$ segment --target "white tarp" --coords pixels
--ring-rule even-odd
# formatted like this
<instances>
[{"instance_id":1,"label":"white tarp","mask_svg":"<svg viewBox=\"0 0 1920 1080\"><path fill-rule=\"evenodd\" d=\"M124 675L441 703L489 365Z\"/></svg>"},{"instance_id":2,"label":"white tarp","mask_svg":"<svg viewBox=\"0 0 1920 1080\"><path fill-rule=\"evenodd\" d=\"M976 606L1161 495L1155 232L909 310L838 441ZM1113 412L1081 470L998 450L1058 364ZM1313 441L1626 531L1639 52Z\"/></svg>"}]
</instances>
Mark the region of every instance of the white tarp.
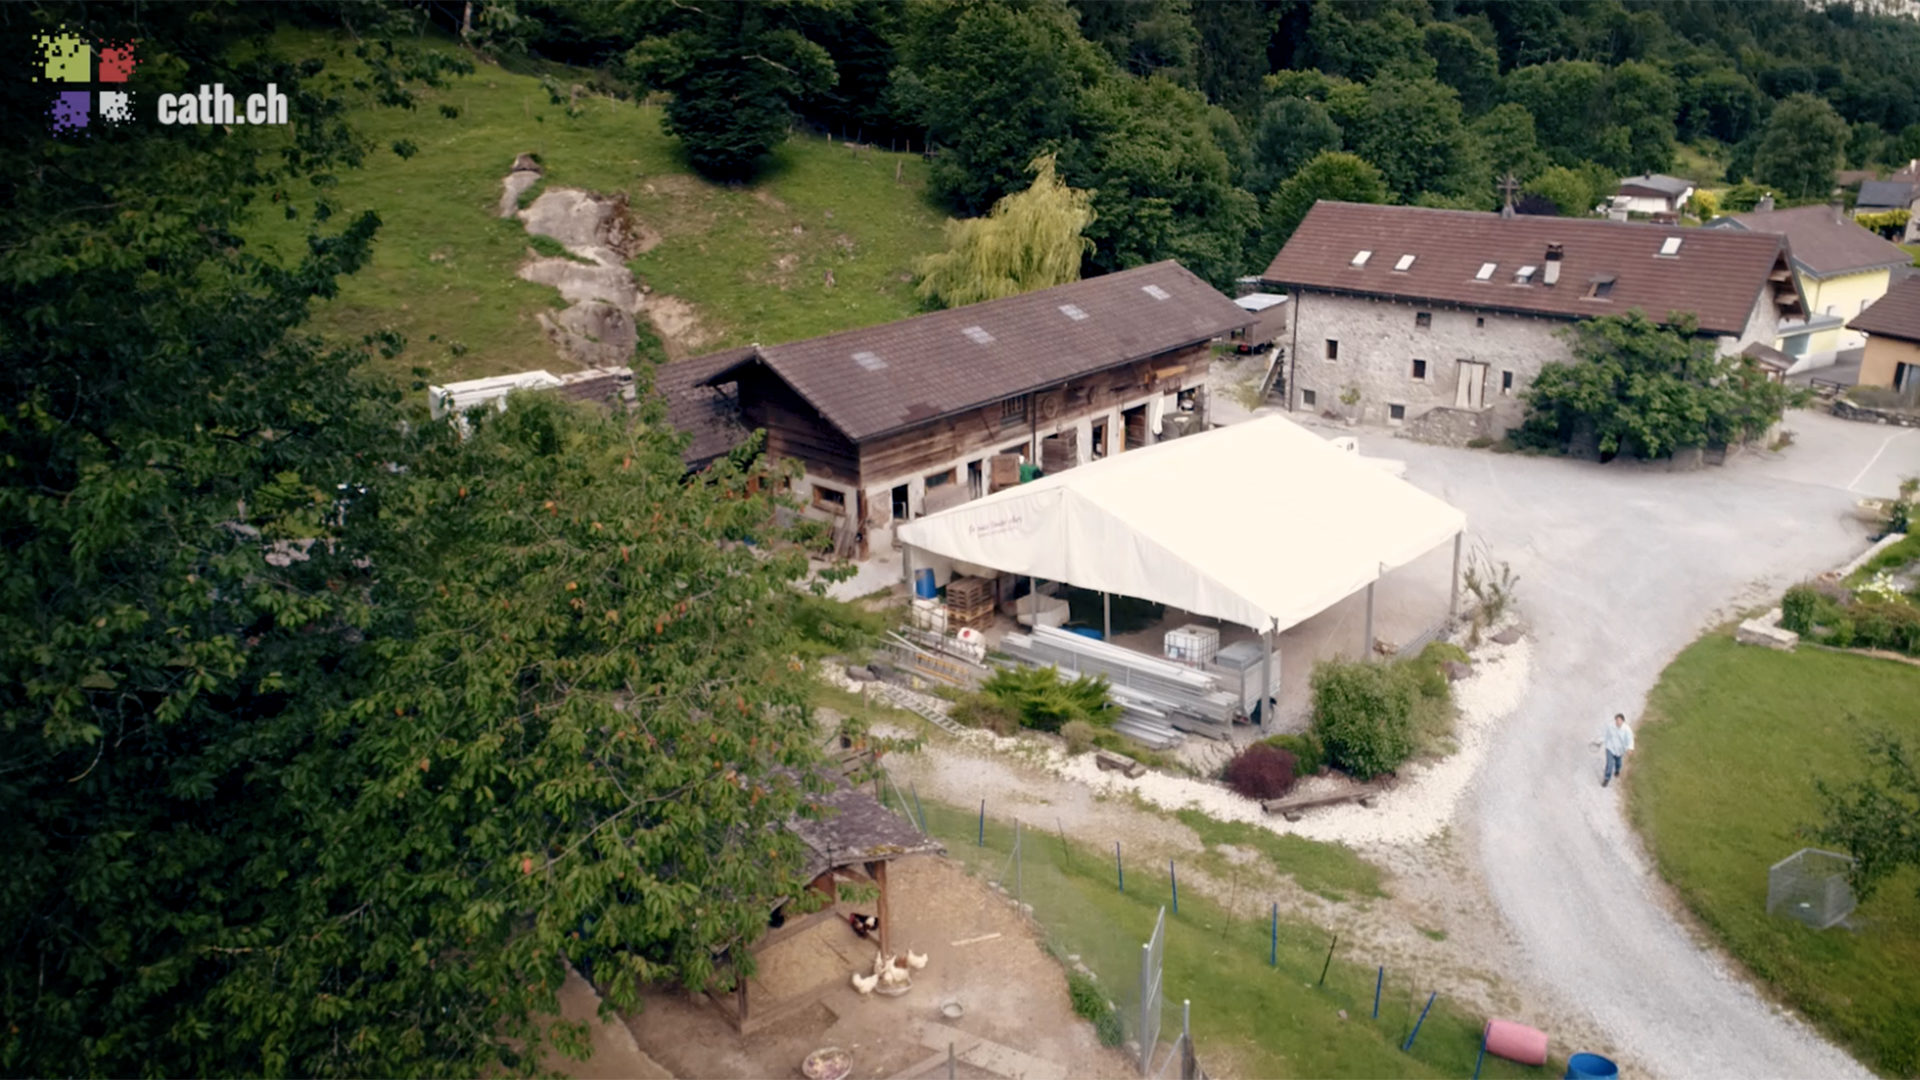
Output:
<instances>
[{"instance_id":1,"label":"white tarp","mask_svg":"<svg viewBox=\"0 0 1920 1080\"><path fill-rule=\"evenodd\" d=\"M1012 488L898 527L898 541L913 550L1014 573L1162 603L1258 629L1291 628L1465 530L1464 513L1283 417L1271 416L1123 453Z\"/></svg>"}]
</instances>

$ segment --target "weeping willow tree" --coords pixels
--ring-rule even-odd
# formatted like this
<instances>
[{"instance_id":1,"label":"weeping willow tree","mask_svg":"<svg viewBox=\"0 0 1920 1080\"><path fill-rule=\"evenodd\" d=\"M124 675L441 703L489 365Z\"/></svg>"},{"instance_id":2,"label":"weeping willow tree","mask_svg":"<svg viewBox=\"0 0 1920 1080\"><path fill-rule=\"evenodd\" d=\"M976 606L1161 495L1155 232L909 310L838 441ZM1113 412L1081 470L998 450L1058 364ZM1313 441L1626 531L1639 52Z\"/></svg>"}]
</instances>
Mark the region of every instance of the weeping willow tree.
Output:
<instances>
[{"instance_id":1,"label":"weeping willow tree","mask_svg":"<svg viewBox=\"0 0 1920 1080\"><path fill-rule=\"evenodd\" d=\"M947 250L921 258L915 267L921 278L918 294L947 308L1010 296L1077 280L1082 259L1094 245L1081 234L1094 219L1090 192L1069 188L1056 174L1054 154L1037 158L1028 168L1037 175L1028 190L1001 198L986 217L946 222Z\"/></svg>"}]
</instances>

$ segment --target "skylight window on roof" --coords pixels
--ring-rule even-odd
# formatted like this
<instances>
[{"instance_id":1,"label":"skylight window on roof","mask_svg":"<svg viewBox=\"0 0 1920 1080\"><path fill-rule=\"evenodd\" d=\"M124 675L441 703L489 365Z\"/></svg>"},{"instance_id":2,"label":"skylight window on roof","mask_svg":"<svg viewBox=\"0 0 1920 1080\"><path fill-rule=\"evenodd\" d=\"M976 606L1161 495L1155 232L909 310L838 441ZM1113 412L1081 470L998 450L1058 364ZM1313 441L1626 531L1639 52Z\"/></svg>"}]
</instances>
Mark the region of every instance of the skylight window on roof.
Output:
<instances>
[{"instance_id":1,"label":"skylight window on roof","mask_svg":"<svg viewBox=\"0 0 1920 1080\"><path fill-rule=\"evenodd\" d=\"M1373 253L1371 250L1359 250L1350 262L1350 266L1356 268L1364 268Z\"/></svg>"},{"instance_id":2,"label":"skylight window on roof","mask_svg":"<svg viewBox=\"0 0 1920 1080\"><path fill-rule=\"evenodd\" d=\"M852 354L852 359L864 369L870 371L877 371L885 369L888 365L875 353L868 351L861 351Z\"/></svg>"},{"instance_id":3,"label":"skylight window on roof","mask_svg":"<svg viewBox=\"0 0 1920 1080\"><path fill-rule=\"evenodd\" d=\"M1474 279L1483 282L1491 280L1497 268L1497 263L1492 262L1482 263Z\"/></svg>"},{"instance_id":4,"label":"skylight window on roof","mask_svg":"<svg viewBox=\"0 0 1920 1080\"><path fill-rule=\"evenodd\" d=\"M1156 300L1165 300L1170 298L1170 293L1159 286L1155 284L1149 284L1142 287L1143 291Z\"/></svg>"},{"instance_id":5,"label":"skylight window on roof","mask_svg":"<svg viewBox=\"0 0 1920 1080\"><path fill-rule=\"evenodd\" d=\"M1679 252L1683 239L1682 237L1669 237L1663 241L1659 254L1663 257L1675 257Z\"/></svg>"},{"instance_id":6,"label":"skylight window on roof","mask_svg":"<svg viewBox=\"0 0 1920 1080\"><path fill-rule=\"evenodd\" d=\"M963 334L978 345L988 345L994 343L995 339L990 333L980 326L970 326L963 329Z\"/></svg>"},{"instance_id":7,"label":"skylight window on roof","mask_svg":"<svg viewBox=\"0 0 1920 1080\"><path fill-rule=\"evenodd\" d=\"M1404 272L1410 269L1415 261L1416 256L1412 254L1404 254L1399 258L1394 267L1395 272Z\"/></svg>"},{"instance_id":8,"label":"skylight window on roof","mask_svg":"<svg viewBox=\"0 0 1920 1080\"><path fill-rule=\"evenodd\" d=\"M1076 305L1070 303L1059 306L1059 310L1066 316L1075 321L1084 321L1090 316Z\"/></svg>"},{"instance_id":9,"label":"skylight window on roof","mask_svg":"<svg viewBox=\"0 0 1920 1080\"><path fill-rule=\"evenodd\" d=\"M1521 285L1530 285L1538 267L1533 265L1526 265L1519 268L1515 276L1515 283Z\"/></svg>"}]
</instances>

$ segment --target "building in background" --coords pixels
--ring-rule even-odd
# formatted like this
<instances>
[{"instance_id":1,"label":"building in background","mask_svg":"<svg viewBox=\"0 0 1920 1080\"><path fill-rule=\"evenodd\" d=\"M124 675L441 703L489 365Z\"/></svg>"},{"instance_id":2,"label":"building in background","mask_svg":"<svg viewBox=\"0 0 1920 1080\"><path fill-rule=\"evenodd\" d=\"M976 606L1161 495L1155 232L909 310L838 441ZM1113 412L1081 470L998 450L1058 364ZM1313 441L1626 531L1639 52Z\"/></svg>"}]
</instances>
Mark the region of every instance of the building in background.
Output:
<instances>
[{"instance_id":1,"label":"building in background","mask_svg":"<svg viewBox=\"0 0 1920 1080\"><path fill-rule=\"evenodd\" d=\"M1695 185L1689 180L1657 174L1644 175L1624 178L1620 183L1613 201L1615 208L1647 215L1680 213L1694 193Z\"/></svg>"},{"instance_id":2,"label":"building in background","mask_svg":"<svg viewBox=\"0 0 1920 1080\"><path fill-rule=\"evenodd\" d=\"M1578 320L1637 309L1662 322L1676 312L1690 315L1725 356L1777 338L1780 323L1806 317L1784 237L1763 233L1322 201L1312 209L1264 274L1268 285L1287 288L1291 311L1285 393L1290 408L1408 427L1415 437L1449 443L1500 436L1523 421L1523 394L1545 363L1573 358L1564 329Z\"/></svg>"},{"instance_id":3,"label":"building in background","mask_svg":"<svg viewBox=\"0 0 1920 1080\"><path fill-rule=\"evenodd\" d=\"M1858 385L1883 387L1911 394L1920 394L1920 279L1907 279L1895 285L1883 296L1850 322L1850 327L1865 334L1866 338Z\"/></svg>"}]
</instances>

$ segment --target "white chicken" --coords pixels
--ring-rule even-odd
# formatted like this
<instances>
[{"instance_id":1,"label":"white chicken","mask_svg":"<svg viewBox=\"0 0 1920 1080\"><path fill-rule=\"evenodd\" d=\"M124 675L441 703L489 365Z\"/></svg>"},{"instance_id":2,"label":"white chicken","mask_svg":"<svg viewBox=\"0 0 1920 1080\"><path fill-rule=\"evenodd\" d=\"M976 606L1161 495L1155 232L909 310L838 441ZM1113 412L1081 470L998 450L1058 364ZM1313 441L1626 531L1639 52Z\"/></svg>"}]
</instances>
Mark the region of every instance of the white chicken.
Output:
<instances>
[{"instance_id":1,"label":"white chicken","mask_svg":"<svg viewBox=\"0 0 1920 1080\"><path fill-rule=\"evenodd\" d=\"M907 964L912 969L917 970L924 969L928 961L928 957L924 954L918 953L909 948L906 955Z\"/></svg>"},{"instance_id":2,"label":"white chicken","mask_svg":"<svg viewBox=\"0 0 1920 1080\"><path fill-rule=\"evenodd\" d=\"M892 967L893 958L882 952L877 951L873 968L873 975L879 976Z\"/></svg>"},{"instance_id":3,"label":"white chicken","mask_svg":"<svg viewBox=\"0 0 1920 1080\"><path fill-rule=\"evenodd\" d=\"M871 994L879 982L879 975L868 975L864 976L856 972L852 974L852 981L854 989L863 996Z\"/></svg>"},{"instance_id":4,"label":"white chicken","mask_svg":"<svg viewBox=\"0 0 1920 1080\"><path fill-rule=\"evenodd\" d=\"M911 981L907 969L891 964L880 978L883 983L889 986L896 986Z\"/></svg>"}]
</instances>

